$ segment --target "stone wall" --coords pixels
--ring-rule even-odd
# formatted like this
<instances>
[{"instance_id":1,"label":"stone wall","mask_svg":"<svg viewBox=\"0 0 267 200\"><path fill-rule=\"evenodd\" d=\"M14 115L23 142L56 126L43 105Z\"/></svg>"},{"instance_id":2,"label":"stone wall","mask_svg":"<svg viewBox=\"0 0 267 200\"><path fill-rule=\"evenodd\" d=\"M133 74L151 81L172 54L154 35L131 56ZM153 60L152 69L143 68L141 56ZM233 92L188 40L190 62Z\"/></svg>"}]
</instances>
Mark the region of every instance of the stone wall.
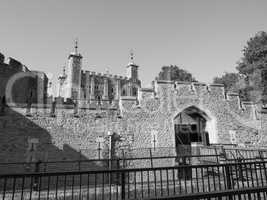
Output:
<instances>
[{"instance_id":1,"label":"stone wall","mask_svg":"<svg viewBox=\"0 0 267 200\"><path fill-rule=\"evenodd\" d=\"M61 108L56 108L56 116L50 116L50 109L48 105L47 108L31 108L31 115L26 115L27 108L25 106L21 108L16 107L6 108L5 115L0 116L0 138L1 144L0 157L1 163L14 162L35 162L39 160L43 161L69 161L95 159L99 159L97 137L106 137L107 130L111 130L123 132L123 128L117 128L117 124L121 122L117 117L116 111L90 111L90 113L80 113L79 117L74 115L73 109ZM51 170L70 170L77 169L77 166L73 166L73 164L60 164L52 167ZM34 153L30 153L29 149L30 147L29 140L37 140L36 150ZM86 165L87 167L94 166L92 169L95 169L95 164L92 162ZM103 148L100 153L101 153L101 159Z\"/></svg>"},{"instance_id":2,"label":"stone wall","mask_svg":"<svg viewBox=\"0 0 267 200\"><path fill-rule=\"evenodd\" d=\"M255 118L256 107L249 103L241 104L246 106L240 107L238 104L234 106L232 100L225 97L223 85L214 85L181 83L177 83L165 81L158 81L155 87L157 93L153 96L149 90L147 91L147 95L144 94L146 91L142 90L141 98L139 99L140 105L136 106L134 101L125 100L121 103L122 115L131 122L135 139L134 144L135 147L151 147L152 141L151 133L156 132L158 138L157 145L159 147L174 147L174 118L185 109L189 107L195 107L199 109L208 116L207 127L211 143L218 143L227 144L231 143L230 138L230 132L232 131L236 132L236 144L257 144L261 142L259 137L260 121Z\"/></svg>"},{"instance_id":3,"label":"stone wall","mask_svg":"<svg viewBox=\"0 0 267 200\"><path fill-rule=\"evenodd\" d=\"M65 145L69 145L78 152L81 149L95 149L96 144L95 139L99 136L104 136L104 134L111 127L115 126L116 121L113 121L111 115L115 115L113 113L99 112L97 113L103 118L95 118L96 114L92 111L88 114L82 114L78 117L74 115L72 109L65 109L57 108L56 115L55 117L49 117L50 112L49 108L45 109L41 108L37 109L31 108L31 116L25 116L26 112L26 108L17 108L13 107L12 109L8 110L9 111L6 115L1 117L2 126L2 130L1 134L4 138L6 132L6 134L13 131L17 134L14 136L23 138L27 141L27 137L38 138L40 141L40 145L47 145L53 144L59 149L63 150ZM46 133L47 138L40 135L40 131ZM15 138L11 138L9 133L9 136L5 138L11 141ZM44 146L43 150L46 150L48 148ZM21 134L23 133L27 133L27 135ZM19 139L17 140L23 141L23 139ZM107 114L110 117L106 117ZM52 153L51 156L55 156ZM9 144L11 142L6 142ZM50 158L53 160L55 158Z\"/></svg>"},{"instance_id":4,"label":"stone wall","mask_svg":"<svg viewBox=\"0 0 267 200\"><path fill-rule=\"evenodd\" d=\"M29 140L34 139L38 139L36 159L44 161L49 160L54 160L61 161L83 159L85 160L98 158L99 139L106 141L108 130L119 136L117 145L118 149L138 149L129 151L129 156L149 156L149 151L143 149L152 148L167 149L168 155L176 155L175 145L174 118L185 109L189 107L193 107L197 108L207 115L207 131L209 132L210 142L227 144L232 143L230 132L235 132L235 142L238 144L248 144L257 145L264 144L265 140L265 136L259 125L266 115L261 114L261 119L256 119L253 113L257 111L253 105L249 103L241 104L244 106L237 106L232 102L236 101L224 94L224 88L220 85L213 85L181 83L177 83L165 81L156 81L154 89L141 89L138 101L132 97L124 97L120 99L118 107L112 109L112 106L104 108L98 107L93 108L80 106L77 111L73 104L57 104L54 115L51 115L51 105L32 105L31 114L26 116L27 105L23 104L13 107L9 107L4 115L0 116L0 141L1 145L0 156L1 162L25 162L29 157ZM99 167L98 164L92 164L92 167ZM174 161L169 161L168 165Z\"/></svg>"}]
</instances>

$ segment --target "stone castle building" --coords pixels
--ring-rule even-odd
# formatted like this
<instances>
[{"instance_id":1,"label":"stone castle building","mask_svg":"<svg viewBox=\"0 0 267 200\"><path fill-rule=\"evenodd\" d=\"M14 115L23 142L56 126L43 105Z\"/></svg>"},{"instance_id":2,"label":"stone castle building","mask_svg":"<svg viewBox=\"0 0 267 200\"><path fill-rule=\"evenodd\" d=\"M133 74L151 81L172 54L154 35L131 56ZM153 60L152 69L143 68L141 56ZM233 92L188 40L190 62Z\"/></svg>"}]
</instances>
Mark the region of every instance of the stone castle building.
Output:
<instances>
[{"instance_id":1,"label":"stone castle building","mask_svg":"<svg viewBox=\"0 0 267 200\"><path fill-rule=\"evenodd\" d=\"M141 86L141 82L138 76L138 68L140 67L133 62L133 55L131 52L131 58L129 64L126 66L127 70L127 75L126 77L115 75L108 74L103 74L90 71L86 71L82 69L82 55L78 51L77 43L76 41L75 51L69 55L67 69L63 69L63 73L58 77L59 82L57 96L62 97L66 100L78 101L80 103L91 105L101 105L108 104L114 102L118 102L121 96L137 97L137 91Z\"/></svg>"},{"instance_id":2,"label":"stone castle building","mask_svg":"<svg viewBox=\"0 0 267 200\"><path fill-rule=\"evenodd\" d=\"M12 103L19 104L23 104L31 102L32 103L38 103L37 102L45 103L47 99L47 95L48 79L45 73L38 71L31 71L28 67L24 65L20 62L13 58L9 57L5 63L5 59L6 60L4 55L0 53L0 99L3 98L10 104Z\"/></svg>"},{"instance_id":3,"label":"stone castle building","mask_svg":"<svg viewBox=\"0 0 267 200\"><path fill-rule=\"evenodd\" d=\"M81 63L82 56L78 52L76 47L75 52L70 54L68 67L59 78L60 84L58 96L54 102L48 101L42 105L32 105L31 115L27 115L26 107L18 105L8 108L5 114L0 117L0 159L4 162L26 162L40 160L44 161L51 160L71 160L100 158L105 149L106 138L112 133L117 136L116 145L119 149L132 149L132 156L149 156L148 148L154 149L153 153L160 155L178 155L180 146L197 144L202 145L216 144L247 145L261 146L266 144L267 138L267 114L266 109L259 108L253 102L242 102L236 93L226 93L222 84L208 84L197 82L183 82L160 80L156 79L151 88L142 88L138 75L138 66L131 61L127 67L128 76L124 78L119 76L83 71ZM28 150L30 145L34 146L34 154ZM66 166L62 166L62 170L66 170ZM96 109L99 104L101 109ZM116 106L112 105L115 101Z\"/></svg>"}]
</instances>

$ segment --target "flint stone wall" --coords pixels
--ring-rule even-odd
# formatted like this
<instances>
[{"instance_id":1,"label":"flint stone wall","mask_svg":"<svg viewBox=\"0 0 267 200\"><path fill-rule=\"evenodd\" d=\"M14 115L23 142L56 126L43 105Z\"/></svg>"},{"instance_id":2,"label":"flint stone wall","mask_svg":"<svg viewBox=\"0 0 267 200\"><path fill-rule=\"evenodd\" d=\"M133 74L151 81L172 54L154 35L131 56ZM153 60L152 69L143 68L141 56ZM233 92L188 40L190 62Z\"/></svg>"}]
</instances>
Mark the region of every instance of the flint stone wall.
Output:
<instances>
[{"instance_id":1,"label":"flint stone wall","mask_svg":"<svg viewBox=\"0 0 267 200\"><path fill-rule=\"evenodd\" d=\"M138 102L134 99L121 99L119 103L120 109L93 110L85 109L80 109L77 115L74 115L74 108L57 107L54 117L49 116L49 106L46 108L35 108L31 110L31 116L25 116L26 108L18 106L8 108L6 114L0 117L0 142L1 144L0 155L1 162L23 162L27 161L28 138L36 138L39 140L37 157L43 161L50 160L54 160L61 161L81 159L85 160L98 158L98 147L97 138L102 137L106 138L108 131L114 132L120 136L119 145L119 149L133 149L128 156L133 157L150 156L149 151L143 151L144 148L160 148L164 149L165 154L172 155L176 155L175 145L174 118L186 108L193 106L199 109L208 116L209 131L209 135L211 143L216 143L227 144L231 143L229 131L236 131L236 144L245 144L260 145L266 143L265 134L260 124L264 121L266 114L261 114L261 119L253 119L251 112L239 106L234 106L233 102L227 98L222 87L218 86L195 85L185 84L176 84L169 82L158 82L155 86L155 93L147 89L148 95L145 94L146 90L141 91L143 94L139 96ZM174 164L172 159L164 164ZM160 152L154 150L154 155L160 155ZM152 134L156 135L156 140L153 141ZM91 165L95 167L99 165Z\"/></svg>"}]
</instances>

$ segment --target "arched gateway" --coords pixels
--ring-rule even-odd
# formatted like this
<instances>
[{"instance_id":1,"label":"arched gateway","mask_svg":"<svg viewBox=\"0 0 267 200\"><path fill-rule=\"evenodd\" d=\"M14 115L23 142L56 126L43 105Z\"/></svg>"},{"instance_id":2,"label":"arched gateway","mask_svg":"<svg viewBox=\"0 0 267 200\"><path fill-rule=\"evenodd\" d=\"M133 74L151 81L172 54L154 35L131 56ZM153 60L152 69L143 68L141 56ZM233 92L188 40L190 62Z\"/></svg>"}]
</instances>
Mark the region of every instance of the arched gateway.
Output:
<instances>
[{"instance_id":1,"label":"arched gateway","mask_svg":"<svg viewBox=\"0 0 267 200\"><path fill-rule=\"evenodd\" d=\"M211 135L215 136L214 135L214 130L212 130L212 121L213 121L206 113L195 106L190 106L183 110L182 112L178 113L174 119L175 144L177 149L178 147L182 145L190 145L193 143L199 143L205 145L209 145L211 140L213 142L215 138L214 137L210 138Z\"/></svg>"}]
</instances>

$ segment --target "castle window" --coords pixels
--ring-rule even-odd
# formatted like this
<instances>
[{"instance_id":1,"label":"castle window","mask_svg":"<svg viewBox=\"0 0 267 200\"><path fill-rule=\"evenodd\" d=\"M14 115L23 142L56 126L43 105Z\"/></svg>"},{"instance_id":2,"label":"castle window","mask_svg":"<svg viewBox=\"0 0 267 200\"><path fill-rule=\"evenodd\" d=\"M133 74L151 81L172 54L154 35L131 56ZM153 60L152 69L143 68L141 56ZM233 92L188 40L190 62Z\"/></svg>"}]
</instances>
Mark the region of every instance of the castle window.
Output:
<instances>
[{"instance_id":1,"label":"castle window","mask_svg":"<svg viewBox=\"0 0 267 200\"><path fill-rule=\"evenodd\" d=\"M97 96L98 105L101 105L101 97L99 96Z\"/></svg>"},{"instance_id":2,"label":"castle window","mask_svg":"<svg viewBox=\"0 0 267 200\"><path fill-rule=\"evenodd\" d=\"M137 88L134 87L133 90L133 96L137 96Z\"/></svg>"},{"instance_id":3,"label":"castle window","mask_svg":"<svg viewBox=\"0 0 267 200\"><path fill-rule=\"evenodd\" d=\"M126 95L126 91L124 89L122 92L123 97L124 96Z\"/></svg>"}]
</instances>

